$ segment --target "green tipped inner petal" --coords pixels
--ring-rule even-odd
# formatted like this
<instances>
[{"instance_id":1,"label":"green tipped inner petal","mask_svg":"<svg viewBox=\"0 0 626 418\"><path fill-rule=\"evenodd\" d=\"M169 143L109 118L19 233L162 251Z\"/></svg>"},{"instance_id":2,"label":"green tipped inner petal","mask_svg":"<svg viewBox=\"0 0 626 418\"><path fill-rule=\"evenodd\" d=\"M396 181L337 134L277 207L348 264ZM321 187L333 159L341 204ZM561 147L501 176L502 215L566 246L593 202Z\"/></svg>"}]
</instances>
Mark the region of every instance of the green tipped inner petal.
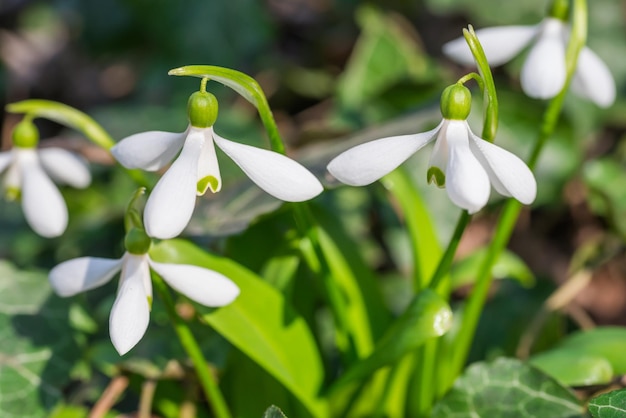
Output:
<instances>
[{"instance_id":1,"label":"green tipped inner petal","mask_svg":"<svg viewBox=\"0 0 626 418\"><path fill-rule=\"evenodd\" d=\"M19 188L15 187L9 187L5 189L5 197L7 201L16 201L20 199L21 195L21 191Z\"/></svg>"},{"instance_id":2,"label":"green tipped inner petal","mask_svg":"<svg viewBox=\"0 0 626 418\"><path fill-rule=\"evenodd\" d=\"M213 193L217 192L219 189L219 180L215 177L210 175L200 179L197 183L197 191L198 195L204 195L209 187Z\"/></svg>"},{"instance_id":3,"label":"green tipped inner petal","mask_svg":"<svg viewBox=\"0 0 626 418\"><path fill-rule=\"evenodd\" d=\"M437 186L441 188L445 187L445 175L443 171L437 167L433 167L428 168L427 175L427 180L429 184L433 183L434 182Z\"/></svg>"}]
</instances>

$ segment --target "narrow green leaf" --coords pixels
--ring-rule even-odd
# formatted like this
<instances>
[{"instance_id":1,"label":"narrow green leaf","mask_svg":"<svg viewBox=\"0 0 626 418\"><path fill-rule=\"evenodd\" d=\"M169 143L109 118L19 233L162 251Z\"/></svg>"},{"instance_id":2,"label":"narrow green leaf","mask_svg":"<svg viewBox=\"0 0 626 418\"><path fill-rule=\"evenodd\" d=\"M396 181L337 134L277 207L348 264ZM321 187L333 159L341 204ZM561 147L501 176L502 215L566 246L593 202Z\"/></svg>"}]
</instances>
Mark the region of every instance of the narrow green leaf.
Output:
<instances>
[{"instance_id":1,"label":"narrow green leaf","mask_svg":"<svg viewBox=\"0 0 626 418\"><path fill-rule=\"evenodd\" d=\"M603 394L592 399L589 404L588 408L593 418L621 418L626 416L626 389L620 389Z\"/></svg>"},{"instance_id":2,"label":"narrow green leaf","mask_svg":"<svg viewBox=\"0 0 626 418\"><path fill-rule=\"evenodd\" d=\"M403 356L419 347L429 339L443 335L448 330L452 323L452 313L447 302L431 289L425 289L416 296L407 309L392 325L382 337L371 355L357 363L351 368L333 385L332 390L334 391L353 381L366 378L381 367L392 364L400 360Z\"/></svg>"},{"instance_id":3,"label":"narrow green leaf","mask_svg":"<svg viewBox=\"0 0 626 418\"><path fill-rule=\"evenodd\" d=\"M613 376L613 369L610 362L603 357L585 355L575 352L557 349L545 352L532 357L529 361L530 364L547 374L553 377L562 384L568 386L584 386L600 384L604 384L610 382Z\"/></svg>"},{"instance_id":4,"label":"narrow green leaf","mask_svg":"<svg viewBox=\"0 0 626 418\"><path fill-rule=\"evenodd\" d=\"M257 108L270 140L272 150L284 154L285 150L272 113L264 93L258 82L251 77L241 72L234 70L216 66L200 65L191 65L170 70L167 74L178 76L192 76L200 78L207 78L221 83L234 90Z\"/></svg>"},{"instance_id":5,"label":"narrow green leaf","mask_svg":"<svg viewBox=\"0 0 626 418\"><path fill-rule=\"evenodd\" d=\"M535 282L535 278L532 272L527 266L522 259L515 254L505 249L499 256L491 268L491 273L495 279L501 279L508 278L516 280L525 287L529 287L533 286ZM487 248L481 248L461 260L453 266L451 273L451 288L456 289L464 285L472 284L475 279L475 274L486 255Z\"/></svg>"},{"instance_id":6,"label":"narrow green leaf","mask_svg":"<svg viewBox=\"0 0 626 418\"><path fill-rule=\"evenodd\" d=\"M305 406L314 417L325 417L327 405L318 395L323 381L323 365L312 334L306 323L287 303L279 292L253 273L233 261L207 253L187 241L179 240L167 240L155 245L150 252L151 258L163 262L198 265L221 273L233 280L241 288L241 294L232 304L218 309L199 308L202 319L279 381Z\"/></svg>"},{"instance_id":7,"label":"narrow green leaf","mask_svg":"<svg viewBox=\"0 0 626 418\"><path fill-rule=\"evenodd\" d=\"M111 148L115 143L108 133L92 118L86 114L74 108L58 102L38 99L32 99L6 105L7 112L16 113L22 113L32 115L36 117L45 118L82 132L87 138L97 145L107 150Z\"/></svg>"},{"instance_id":8,"label":"narrow green leaf","mask_svg":"<svg viewBox=\"0 0 626 418\"><path fill-rule=\"evenodd\" d=\"M440 418L464 417L515 418L535 418L539 417L562 418L582 417L583 409L574 394L550 377L516 359L500 358L491 363L484 362L472 364L455 383L453 388L434 408L432 416Z\"/></svg>"}]
</instances>

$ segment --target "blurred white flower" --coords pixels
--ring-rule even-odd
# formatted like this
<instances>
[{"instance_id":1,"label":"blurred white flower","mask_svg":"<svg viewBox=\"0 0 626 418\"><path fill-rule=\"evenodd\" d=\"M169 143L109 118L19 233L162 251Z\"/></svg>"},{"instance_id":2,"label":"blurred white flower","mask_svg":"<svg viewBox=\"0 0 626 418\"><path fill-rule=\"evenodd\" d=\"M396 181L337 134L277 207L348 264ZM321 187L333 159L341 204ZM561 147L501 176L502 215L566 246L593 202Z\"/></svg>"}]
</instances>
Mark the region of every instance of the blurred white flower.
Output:
<instances>
[{"instance_id":1,"label":"blurred white flower","mask_svg":"<svg viewBox=\"0 0 626 418\"><path fill-rule=\"evenodd\" d=\"M217 307L231 303L239 295L239 288L231 280L219 273L193 265L158 263L150 259L148 254L133 254L127 251L120 259L110 259L91 257L83 257L66 261L53 268L49 274L50 283L58 296L67 297L101 286L110 280L121 270L120 282L116 298L112 308L109 320L109 329L111 341L120 355L125 354L141 340L148 326L152 297L151 269L160 275L170 286L190 299L206 306Z\"/></svg>"},{"instance_id":2,"label":"blurred white flower","mask_svg":"<svg viewBox=\"0 0 626 418\"><path fill-rule=\"evenodd\" d=\"M144 220L147 233L151 236L163 239L171 238L181 233L191 218L195 204L195 196L204 194L209 187L213 193L221 190L221 177L215 149L215 144L236 163L250 179L266 192L283 201L298 202L308 200L318 195L323 189L321 183L302 165L279 153L234 142L217 135L212 127L199 128L190 125L186 132L180 133L153 131L136 134L123 139L111 149L113 155L125 168L138 168L154 172L164 167L181 151L179 155L154 188L147 202L144 214Z\"/></svg>"},{"instance_id":3,"label":"blurred white flower","mask_svg":"<svg viewBox=\"0 0 626 418\"><path fill-rule=\"evenodd\" d=\"M475 213L485 206L490 194L490 183L501 195L513 197L522 203L529 204L533 202L536 196L536 182L532 173L523 161L513 154L473 134L465 120L444 119L435 129L422 133L384 138L359 145L342 153L331 161L327 168L332 175L342 182L354 186L362 186L372 183L392 171L425 145L436 139L428 170L428 181L433 181L441 187L445 185L449 197L453 203L471 213Z\"/></svg>"},{"instance_id":4,"label":"blurred white flower","mask_svg":"<svg viewBox=\"0 0 626 418\"><path fill-rule=\"evenodd\" d=\"M519 53L527 46L533 44L522 68L520 78L522 89L531 98L548 99L557 95L563 88L566 78L565 56L570 30L566 22L556 18L547 17L540 24L528 26L506 26L481 29L476 32L490 65L496 66L506 63ZM608 107L614 102L616 93L615 82L609 70L603 61L587 47L583 47L579 55L576 71L572 83L572 90L578 94L589 99L599 106ZM459 38L445 44L443 48L444 53L452 59L464 65L474 65L473 56L464 38Z\"/></svg>"},{"instance_id":5,"label":"blurred white flower","mask_svg":"<svg viewBox=\"0 0 626 418\"><path fill-rule=\"evenodd\" d=\"M68 151L60 148L25 148L14 146L11 150L0 153L0 174L4 172L3 184L6 196L10 199L20 198L25 218L33 230L40 235L48 238L59 236L65 231L68 221L68 210L61 194L51 179L64 183L76 188L85 188L91 183L91 175L84 160Z\"/></svg>"}]
</instances>

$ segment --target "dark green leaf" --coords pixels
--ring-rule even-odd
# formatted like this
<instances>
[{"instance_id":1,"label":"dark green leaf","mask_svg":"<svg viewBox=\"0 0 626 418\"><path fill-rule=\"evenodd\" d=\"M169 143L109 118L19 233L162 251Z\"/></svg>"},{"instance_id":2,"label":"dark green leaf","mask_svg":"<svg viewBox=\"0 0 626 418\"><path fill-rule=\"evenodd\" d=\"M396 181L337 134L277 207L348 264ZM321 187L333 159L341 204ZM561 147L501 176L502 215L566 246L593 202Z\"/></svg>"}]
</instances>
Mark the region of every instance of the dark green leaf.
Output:
<instances>
[{"instance_id":1,"label":"dark green leaf","mask_svg":"<svg viewBox=\"0 0 626 418\"><path fill-rule=\"evenodd\" d=\"M273 405L272 404L265 412L263 418L287 418L283 412L277 407Z\"/></svg>"},{"instance_id":2,"label":"dark green leaf","mask_svg":"<svg viewBox=\"0 0 626 418\"><path fill-rule=\"evenodd\" d=\"M582 417L583 410L574 394L550 377L518 360L507 358L501 358L491 363L475 363L467 369L447 395L435 406L432 416L440 418L454 417L525 418L549 417L554 418L567 418Z\"/></svg>"},{"instance_id":3,"label":"dark green leaf","mask_svg":"<svg viewBox=\"0 0 626 418\"><path fill-rule=\"evenodd\" d=\"M620 389L603 394L592 399L589 404L588 408L593 418L620 418L626 416L626 389Z\"/></svg>"}]
</instances>

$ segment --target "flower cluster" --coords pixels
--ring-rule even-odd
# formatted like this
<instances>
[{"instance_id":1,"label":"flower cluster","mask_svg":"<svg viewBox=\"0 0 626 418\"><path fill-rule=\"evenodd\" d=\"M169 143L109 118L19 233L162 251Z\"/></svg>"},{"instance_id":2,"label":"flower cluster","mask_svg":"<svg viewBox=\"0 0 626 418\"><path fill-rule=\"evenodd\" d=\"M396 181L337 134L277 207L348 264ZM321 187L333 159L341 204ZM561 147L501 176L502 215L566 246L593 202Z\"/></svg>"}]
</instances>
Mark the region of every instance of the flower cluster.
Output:
<instances>
[{"instance_id":1,"label":"flower cluster","mask_svg":"<svg viewBox=\"0 0 626 418\"><path fill-rule=\"evenodd\" d=\"M569 40L569 28L566 22L556 17L548 17L537 25L523 26L509 26L481 29L476 32L490 65L497 66L507 62L520 53L523 49L532 44L530 51L521 70L520 80L523 91L532 98L548 99L557 95L562 89L566 80L565 56L566 46ZM603 62L592 50L585 46L580 52L576 69L572 82L572 90L602 107L608 107L614 102L616 93L615 83L609 70ZM474 59L464 39L460 38L443 45L444 53L452 59L462 64L469 65L474 64Z\"/></svg>"}]
</instances>

